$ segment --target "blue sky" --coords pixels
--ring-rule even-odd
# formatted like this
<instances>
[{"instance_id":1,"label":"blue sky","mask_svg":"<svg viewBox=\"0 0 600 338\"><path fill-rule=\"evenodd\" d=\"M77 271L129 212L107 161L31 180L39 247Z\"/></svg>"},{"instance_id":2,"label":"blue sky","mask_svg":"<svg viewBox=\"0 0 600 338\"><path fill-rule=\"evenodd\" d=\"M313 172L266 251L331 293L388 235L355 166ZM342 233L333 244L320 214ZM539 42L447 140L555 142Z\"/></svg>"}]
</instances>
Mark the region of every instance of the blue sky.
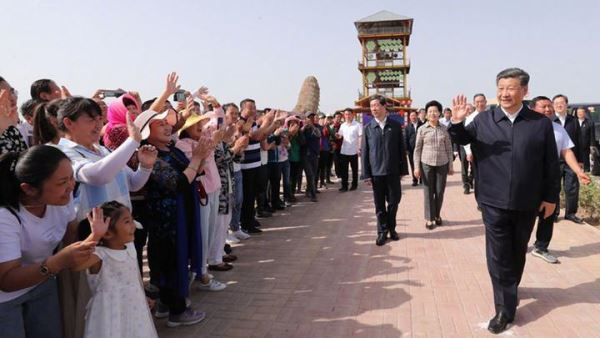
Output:
<instances>
[{"instance_id":1,"label":"blue sky","mask_svg":"<svg viewBox=\"0 0 600 338\"><path fill-rule=\"evenodd\" d=\"M572 101L600 101L600 1L586 0L573 1L533 0L478 1L472 0L440 1L413 0L409 1L328 1L324 0L282 1L261 0L253 1L152 1L9 1L1 0L0 31L4 32L1 42L0 74L21 92L19 103L29 97L29 86L36 78L51 78L68 87L73 94L91 95L96 88L121 88L140 91L145 100L161 93L167 72L178 71L183 88L190 89L205 85L223 102L238 102L245 97L255 98L259 108L264 106L293 109L304 77L315 75L321 86L321 110L328 112L352 105L362 84L356 64L360 57L360 49L353 22L383 9L414 18L413 34L408 52L412 65L409 83L415 105L421 106L430 99L438 99L445 105L459 92L470 96L478 91L494 97L494 77L502 68L517 66L527 70L531 76L530 95L566 93Z\"/></svg>"}]
</instances>

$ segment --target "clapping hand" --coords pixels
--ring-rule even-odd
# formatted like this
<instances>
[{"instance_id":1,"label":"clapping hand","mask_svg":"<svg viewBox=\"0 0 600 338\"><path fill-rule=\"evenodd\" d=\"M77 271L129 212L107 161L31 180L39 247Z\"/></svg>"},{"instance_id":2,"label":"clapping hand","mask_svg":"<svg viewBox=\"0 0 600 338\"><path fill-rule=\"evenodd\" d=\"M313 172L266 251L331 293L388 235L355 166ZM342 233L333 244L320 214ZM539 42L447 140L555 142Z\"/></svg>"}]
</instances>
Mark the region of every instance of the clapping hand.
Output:
<instances>
[{"instance_id":1,"label":"clapping hand","mask_svg":"<svg viewBox=\"0 0 600 338\"><path fill-rule=\"evenodd\" d=\"M142 138L140 130L134 123L132 120L129 112L126 112L126 120L129 137L130 137L137 142L141 142Z\"/></svg>"},{"instance_id":2,"label":"clapping hand","mask_svg":"<svg viewBox=\"0 0 600 338\"><path fill-rule=\"evenodd\" d=\"M158 153L156 148L154 146L150 145L144 145L138 149L137 157L139 161L142 168L148 169L152 169L156 161Z\"/></svg>"},{"instance_id":3,"label":"clapping hand","mask_svg":"<svg viewBox=\"0 0 600 338\"><path fill-rule=\"evenodd\" d=\"M467 100L466 96L461 94L461 95L456 96L452 101L453 106L452 109L452 121L455 122L460 122L464 121L466 117L468 112L467 107Z\"/></svg>"},{"instance_id":4,"label":"clapping hand","mask_svg":"<svg viewBox=\"0 0 600 338\"><path fill-rule=\"evenodd\" d=\"M214 143L210 140L205 139L201 139L199 143L193 148L192 153L192 158L203 160L203 159L207 158L210 153L214 148Z\"/></svg>"}]
</instances>

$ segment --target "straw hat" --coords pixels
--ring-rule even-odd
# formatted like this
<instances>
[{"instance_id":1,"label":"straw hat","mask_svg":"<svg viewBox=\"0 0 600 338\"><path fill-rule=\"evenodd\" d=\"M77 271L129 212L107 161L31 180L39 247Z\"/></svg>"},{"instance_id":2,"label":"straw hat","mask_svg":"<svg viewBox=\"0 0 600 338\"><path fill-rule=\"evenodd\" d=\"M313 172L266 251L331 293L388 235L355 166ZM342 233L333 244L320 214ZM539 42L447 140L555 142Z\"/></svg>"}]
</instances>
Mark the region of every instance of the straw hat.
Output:
<instances>
[{"instance_id":1,"label":"straw hat","mask_svg":"<svg viewBox=\"0 0 600 338\"><path fill-rule=\"evenodd\" d=\"M178 130L178 135L179 135L185 130L202 121L210 119L212 117L208 114L199 115L197 114L193 114L187 119L185 123L179 131Z\"/></svg>"},{"instance_id":2,"label":"straw hat","mask_svg":"<svg viewBox=\"0 0 600 338\"><path fill-rule=\"evenodd\" d=\"M165 119L168 114L168 110L162 113L160 113L151 110L147 110L142 113L135 118L134 124L139 128L142 138L143 139L147 139L150 134L150 122L154 120L160 120Z\"/></svg>"}]
</instances>

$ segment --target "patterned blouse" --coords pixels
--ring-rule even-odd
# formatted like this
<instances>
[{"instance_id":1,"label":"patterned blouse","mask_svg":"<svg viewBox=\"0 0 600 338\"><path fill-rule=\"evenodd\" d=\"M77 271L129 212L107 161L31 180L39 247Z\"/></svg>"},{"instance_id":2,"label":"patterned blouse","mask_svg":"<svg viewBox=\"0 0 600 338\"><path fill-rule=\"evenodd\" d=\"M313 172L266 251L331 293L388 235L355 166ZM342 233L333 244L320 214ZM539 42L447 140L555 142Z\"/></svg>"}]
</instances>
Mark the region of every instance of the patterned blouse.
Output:
<instances>
[{"instance_id":1,"label":"patterned blouse","mask_svg":"<svg viewBox=\"0 0 600 338\"><path fill-rule=\"evenodd\" d=\"M453 160L453 153L451 140L446 127L440 123L436 128L428 122L417 129L416 141L414 153L414 160L415 168L420 168L421 162L430 166L442 166L447 164Z\"/></svg>"},{"instance_id":2,"label":"patterned blouse","mask_svg":"<svg viewBox=\"0 0 600 338\"><path fill-rule=\"evenodd\" d=\"M21 152L27 149L27 146L23 137L19 130L14 126L9 126L0 136L0 154L4 154L10 152Z\"/></svg>"},{"instance_id":3,"label":"patterned blouse","mask_svg":"<svg viewBox=\"0 0 600 338\"><path fill-rule=\"evenodd\" d=\"M240 157L233 154L229 145L223 142L222 141L221 145L216 147L215 152L215 160L218 170L220 178L221 186L219 197L219 205L218 214L229 214L232 200L231 196L233 192L234 169L233 167L234 159Z\"/></svg>"}]
</instances>

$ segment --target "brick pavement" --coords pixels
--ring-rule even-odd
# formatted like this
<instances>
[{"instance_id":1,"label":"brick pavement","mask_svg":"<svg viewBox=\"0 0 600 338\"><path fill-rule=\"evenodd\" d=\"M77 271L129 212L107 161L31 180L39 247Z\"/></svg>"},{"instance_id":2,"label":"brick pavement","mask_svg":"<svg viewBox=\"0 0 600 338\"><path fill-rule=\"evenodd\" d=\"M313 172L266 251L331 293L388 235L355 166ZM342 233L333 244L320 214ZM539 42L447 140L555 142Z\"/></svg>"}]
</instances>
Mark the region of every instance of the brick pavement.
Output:
<instances>
[{"instance_id":1,"label":"brick pavement","mask_svg":"<svg viewBox=\"0 0 600 338\"><path fill-rule=\"evenodd\" d=\"M319 195L320 203L301 202L270 219L262 220L264 232L236 246L233 251L240 258L232 271L216 273L217 279L228 282L228 288L220 293L194 292L192 298L195 306L207 312L207 319L198 325L173 329L165 328L165 320L156 321L160 337L374 337L487 337L486 323L493 314L491 285L485 263L483 227L472 195L463 195L459 175L450 176L442 216L446 225L431 231L424 229L422 190L403 181L403 195L398 216L398 229L402 240L377 247L374 243L376 232L371 190L365 185L355 192L339 193L335 185ZM556 226L550 250L559 256L561 264L551 265L529 254L520 292L521 302L515 322L502 336L519 337L600 337L600 232L590 226L561 221Z\"/></svg>"}]
</instances>

